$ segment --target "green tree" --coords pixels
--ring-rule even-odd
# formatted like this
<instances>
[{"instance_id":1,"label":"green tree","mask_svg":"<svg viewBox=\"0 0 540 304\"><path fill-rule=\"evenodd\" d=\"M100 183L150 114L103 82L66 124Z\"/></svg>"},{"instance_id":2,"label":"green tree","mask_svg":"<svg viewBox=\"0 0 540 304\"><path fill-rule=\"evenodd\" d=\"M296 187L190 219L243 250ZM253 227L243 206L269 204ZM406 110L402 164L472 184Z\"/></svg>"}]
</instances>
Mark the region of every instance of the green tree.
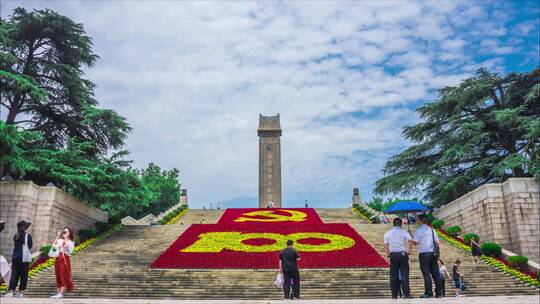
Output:
<instances>
[{"instance_id":1,"label":"green tree","mask_svg":"<svg viewBox=\"0 0 540 304\"><path fill-rule=\"evenodd\" d=\"M37 133L17 130L17 127L13 125L7 125L4 121L0 120L0 176L4 176L4 170L7 169L6 172L10 172L16 176L22 176L27 172L35 169L34 165L28 161L28 149L32 146L32 142L39 141L42 137Z\"/></svg>"},{"instance_id":2,"label":"green tree","mask_svg":"<svg viewBox=\"0 0 540 304\"><path fill-rule=\"evenodd\" d=\"M151 212L155 213L163 211L178 203L180 199L181 186L179 182L179 170L175 168L171 170L163 170L158 166L152 163L150 163L146 169L136 171L141 178L142 186L152 195L149 195L149 203L146 210L143 211L147 213Z\"/></svg>"},{"instance_id":3,"label":"green tree","mask_svg":"<svg viewBox=\"0 0 540 304\"><path fill-rule=\"evenodd\" d=\"M400 194L407 195L424 191L427 200L436 206L445 204L483 184L490 182L499 182L511 177L525 177L540 176L540 67L528 73L513 73L503 76L481 69L477 72L476 76L462 81L458 86L440 89L438 100L421 106L417 110L422 121L415 125L404 128L403 135L414 144L388 161L384 169L385 176L376 182L375 194Z\"/></svg>"},{"instance_id":4,"label":"green tree","mask_svg":"<svg viewBox=\"0 0 540 304\"><path fill-rule=\"evenodd\" d=\"M16 8L8 20L0 19L0 107L6 110L6 124L21 126L30 131L41 131L44 143L59 147L65 147L71 139L93 142L96 150L92 153L103 153L111 148L116 149L121 147L130 129L125 119L112 110L101 109L97 107L98 103L94 98L94 83L84 77L83 68L93 66L98 57L92 51L92 40L85 33L83 26L62 15L48 9L29 12L22 8Z\"/></svg>"}]
</instances>

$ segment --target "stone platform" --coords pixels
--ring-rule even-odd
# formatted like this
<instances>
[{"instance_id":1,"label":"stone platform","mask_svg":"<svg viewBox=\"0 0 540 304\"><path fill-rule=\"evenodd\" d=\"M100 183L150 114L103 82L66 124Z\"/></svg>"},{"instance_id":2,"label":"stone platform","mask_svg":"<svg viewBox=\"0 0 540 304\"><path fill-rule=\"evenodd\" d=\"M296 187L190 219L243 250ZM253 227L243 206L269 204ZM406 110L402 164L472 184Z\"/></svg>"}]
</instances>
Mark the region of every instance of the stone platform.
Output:
<instances>
[{"instance_id":1,"label":"stone platform","mask_svg":"<svg viewBox=\"0 0 540 304\"><path fill-rule=\"evenodd\" d=\"M145 226L127 226L73 257L72 262L72 273L76 289L67 295L66 303L90 303L86 299L104 299L102 303L122 303L128 298L130 303L155 303L148 299L178 300L182 303L212 303L210 300L220 300L214 303L273 303L282 302L282 290L276 289L273 285L277 270L247 270L215 269L195 270L171 269L149 270L149 264L175 240L186 228L195 223L216 223L223 211L219 210L190 210L173 225ZM361 303L359 299L368 299L367 303L379 303L372 299L390 299L387 268L351 268L347 269L301 269L302 283L301 297L306 300L321 300L307 303ZM443 243L440 250L449 267L456 258L463 260L462 269L469 287L465 295L478 301L490 296L517 297L529 295L538 298L539 290L509 277L484 263L472 264L469 255ZM383 252L383 235L391 226L380 224L366 224L348 209L316 209L324 223L348 223L379 252ZM55 270L51 268L30 279L26 296L39 299L48 298L55 290ZM411 257L411 292L417 298L423 291L423 281L418 265L418 256L416 251ZM449 295L451 282L446 283ZM28 298L16 303L27 303ZM352 301L335 302L339 299ZM435 303L431 301L417 303ZM112 301L106 299L121 299Z\"/></svg>"},{"instance_id":2,"label":"stone platform","mask_svg":"<svg viewBox=\"0 0 540 304\"><path fill-rule=\"evenodd\" d=\"M417 299L403 300L381 299L360 299L338 300L265 300L264 301L258 300L162 300L140 299L72 299L54 300L42 298L6 299L2 298L2 304L18 304L22 303L33 304L50 304L54 303L77 304L174 304L234 304L260 304L283 303L323 304L391 304L396 303L419 304L437 303L444 304L451 304L453 303L466 304L472 303L477 304L536 304L540 303L540 295L534 296L504 296L482 297L449 298L437 299Z\"/></svg>"}]
</instances>

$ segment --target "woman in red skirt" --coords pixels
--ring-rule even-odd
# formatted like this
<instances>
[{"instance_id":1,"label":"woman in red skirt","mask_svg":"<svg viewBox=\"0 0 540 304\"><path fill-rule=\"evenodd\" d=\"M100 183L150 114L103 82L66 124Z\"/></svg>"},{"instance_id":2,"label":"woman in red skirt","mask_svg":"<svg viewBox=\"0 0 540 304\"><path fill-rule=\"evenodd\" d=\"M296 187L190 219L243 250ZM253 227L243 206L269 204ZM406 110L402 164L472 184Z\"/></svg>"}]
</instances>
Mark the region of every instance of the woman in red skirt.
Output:
<instances>
[{"instance_id":1,"label":"woman in red skirt","mask_svg":"<svg viewBox=\"0 0 540 304\"><path fill-rule=\"evenodd\" d=\"M55 262L55 270L57 286L57 294L50 298L59 299L63 298L63 294L73 290L74 286L71 275L71 271L70 256L74 249L74 244L73 240L74 236L71 229L67 227L59 231L57 237L52 245L58 250L58 256Z\"/></svg>"}]
</instances>

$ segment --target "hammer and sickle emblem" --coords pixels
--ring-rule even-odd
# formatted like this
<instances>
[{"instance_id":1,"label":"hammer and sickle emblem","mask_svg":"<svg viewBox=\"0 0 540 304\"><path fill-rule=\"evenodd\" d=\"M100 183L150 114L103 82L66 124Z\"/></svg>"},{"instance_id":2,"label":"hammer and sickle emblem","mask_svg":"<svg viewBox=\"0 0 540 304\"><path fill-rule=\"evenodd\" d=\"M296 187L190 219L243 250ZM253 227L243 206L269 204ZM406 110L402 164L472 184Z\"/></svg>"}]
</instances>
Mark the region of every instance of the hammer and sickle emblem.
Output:
<instances>
[{"instance_id":1,"label":"hammer and sickle emblem","mask_svg":"<svg viewBox=\"0 0 540 304\"><path fill-rule=\"evenodd\" d=\"M274 210L264 210L245 213L240 217L234 220L234 222L281 222L286 221L301 222L306 220L307 215L306 213L293 210L280 209L279 210L290 214L288 215L283 215L274 213ZM264 217L266 218L253 218L256 216Z\"/></svg>"}]
</instances>

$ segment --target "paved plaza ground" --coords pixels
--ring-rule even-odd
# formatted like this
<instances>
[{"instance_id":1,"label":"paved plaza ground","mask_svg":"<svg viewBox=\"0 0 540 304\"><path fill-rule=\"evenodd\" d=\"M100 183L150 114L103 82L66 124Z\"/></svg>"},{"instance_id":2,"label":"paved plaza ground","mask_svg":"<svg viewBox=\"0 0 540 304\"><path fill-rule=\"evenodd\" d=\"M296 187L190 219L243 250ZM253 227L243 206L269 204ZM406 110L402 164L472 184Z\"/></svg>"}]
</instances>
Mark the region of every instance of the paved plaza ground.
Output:
<instances>
[{"instance_id":1,"label":"paved plaza ground","mask_svg":"<svg viewBox=\"0 0 540 304\"><path fill-rule=\"evenodd\" d=\"M186 304L190 303L197 304L252 304L291 303L320 304L386 304L399 303L422 304L435 303L448 304L452 303L469 304L495 304L499 303L510 304L540 304L540 295L535 296L506 296L484 297L449 298L439 299L416 299L406 300L376 299L331 300L237 300L173 300L117 299L71 299L55 300L39 298L7 299L1 298L0 303L5 304L41 304L56 303L79 304L173 304L171 303Z\"/></svg>"}]
</instances>

